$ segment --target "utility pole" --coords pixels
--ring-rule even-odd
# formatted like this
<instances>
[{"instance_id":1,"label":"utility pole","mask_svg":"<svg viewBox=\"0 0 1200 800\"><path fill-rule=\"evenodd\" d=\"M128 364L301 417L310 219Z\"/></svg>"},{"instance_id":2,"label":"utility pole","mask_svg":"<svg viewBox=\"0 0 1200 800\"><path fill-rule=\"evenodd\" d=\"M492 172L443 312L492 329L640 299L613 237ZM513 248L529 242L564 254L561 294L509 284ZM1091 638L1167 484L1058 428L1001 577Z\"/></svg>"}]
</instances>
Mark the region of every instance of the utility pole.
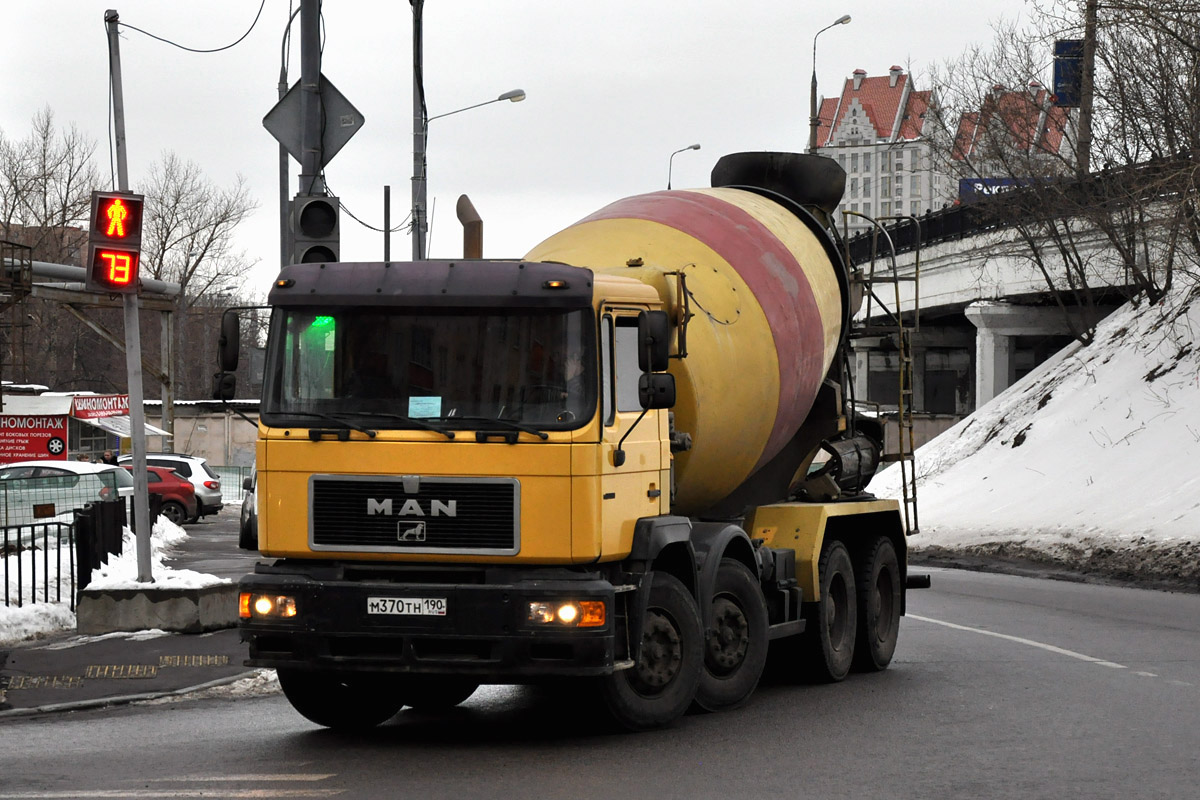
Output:
<instances>
[{"instance_id":1,"label":"utility pole","mask_svg":"<svg viewBox=\"0 0 1200 800\"><path fill-rule=\"evenodd\" d=\"M424 0L410 0L413 12L413 170L412 199L412 260L417 261L425 259L425 240L427 223L425 217L426 195L426 179L425 160L427 124L423 92L423 43L422 22Z\"/></svg>"},{"instance_id":2,"label":"utility pole","mask_svg":"<svg viewBox=\"0 0 1200 800\"><path fill-rule=\"evenodd\" d=\"M1097 14L1098 0L1087 0L1085 11L1082 72L1080 85L1079 128L1077 139L1077 174L1081 177L1090 174L1090 153L1092 141L1092 126L1097 26Z\"/></svg>"},{"instance_id":3,"label":"utility pole","mask_svg":"<svg viewBox=\"0 0 1200 800\"><path fill-rule=\"evenodd\" d=\"M301 0L301 170L298 191L304 195L322 195L326 193L321 175L322 157L322 116L320 86L321 76L320 29L320 0Z\"/></svg>"},{"instance_id":4,"label":"utility pole","mask_svg":"<svg viewBox=\"0 0 1200 800\"><path fill-rule=\"evenodd\" d=\"M130 432L133 459L132 463L134 483L133 521L136 529L138 583L153 583L151 563L149 504L145 436L145 423L138 300L137 292L123 294L126 360L128 377ZM129 192L118 28L119 16L116 10L106 10L105 18L110 54L110 73L118 182L118 191Z\"/></svg>"}]
</instances>

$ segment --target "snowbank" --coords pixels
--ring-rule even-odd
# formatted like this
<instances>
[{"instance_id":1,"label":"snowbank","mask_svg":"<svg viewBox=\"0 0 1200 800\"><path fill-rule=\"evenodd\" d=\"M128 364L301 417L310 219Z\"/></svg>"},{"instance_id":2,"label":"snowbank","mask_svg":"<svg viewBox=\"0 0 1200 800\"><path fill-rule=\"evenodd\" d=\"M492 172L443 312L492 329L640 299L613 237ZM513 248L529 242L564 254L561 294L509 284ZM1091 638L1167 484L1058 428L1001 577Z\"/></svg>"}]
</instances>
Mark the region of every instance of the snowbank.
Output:
<instances>
[{"instance_id":1,"label":"snowbank","mask_svg":"<svg viewBox=\"0 0 1200 800\"><path fill-rule=\"evenodd\" d=\"M920 533L909 541L915 551L1021 555L1064 563L1098 561L1122 553L1152 568L1156 562L1179 560L1171 569L1178 575L1200 577L1200 393L1200 353L1193 342L1200 327L1200 288L1188 281L1158 304L1128 303L1100 324L1093 344L1068 347L992 401L916 452ZM880 496L900 497L899 468L893 467L878 475L870 489Z\"/></svg>"},{"instance_id":2,"label":"snowbank","mask_svg":"<svg viewBox=\"0 0 1200 800\"><path fill-rule=\"evenodd\" d=\"M160 516L152 528L151 557L153 584L137 583L136 539L129 527L124 530L122 555L111 557L108 562L93 572L93 578L87 589L139 589L150 585L161 588L201 588L230 581L190 570L176 570L164 564L164 558L169 558L174 549L188 538L185 530ZM70 586L69 579L62 581L61 594L63 601L28 603L21 607L0 605L0 646L76 628L76 617L69 607ZM40 551L26 550L6 557L11 565L19 558L41 558ZM9 572L15 581L16 569L14 564ZM50 554L53 562L57 554ZM51 595L56 596L51 586Z\"/></svg>"}]
</instances>

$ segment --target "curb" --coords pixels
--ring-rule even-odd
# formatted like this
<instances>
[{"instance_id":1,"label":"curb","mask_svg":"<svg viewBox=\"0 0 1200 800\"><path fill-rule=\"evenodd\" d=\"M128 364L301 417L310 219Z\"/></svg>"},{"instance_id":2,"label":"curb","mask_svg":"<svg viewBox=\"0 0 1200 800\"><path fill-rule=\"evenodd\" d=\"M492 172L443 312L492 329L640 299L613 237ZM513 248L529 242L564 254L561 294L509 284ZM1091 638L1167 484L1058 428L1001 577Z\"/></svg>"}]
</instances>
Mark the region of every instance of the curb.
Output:
<instances>
[{"instance_id":1,"label":"curb","mask_svg":"<svg viewBox=\"0 0 1200 800\"><path fill-rule=\"evenodd\" d=\"M84 710L107 707L188 694L194 692L229 684L256 674L258 670L249 670L245 672L196 685L175 690L156 692L151 692L88 700L51 704L27 708L17 708L0 711L0 719L30 716L46 713Z\"/></svg>"}]
</instances>

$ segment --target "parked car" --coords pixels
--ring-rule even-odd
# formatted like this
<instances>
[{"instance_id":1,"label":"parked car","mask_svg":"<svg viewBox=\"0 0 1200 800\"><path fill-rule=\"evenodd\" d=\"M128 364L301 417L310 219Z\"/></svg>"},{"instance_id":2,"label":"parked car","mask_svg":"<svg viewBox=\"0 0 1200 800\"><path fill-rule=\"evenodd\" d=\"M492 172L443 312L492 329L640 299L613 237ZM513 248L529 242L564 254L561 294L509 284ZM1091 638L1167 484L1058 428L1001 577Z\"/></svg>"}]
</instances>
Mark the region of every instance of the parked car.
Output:
<instances>
[{"instance_id":1,"label":"parked car","mask_svg":"<svg viewBox=\"0 0 1200 800\"><path fill-rule=\"evenodd\" d=\"M251 474L243 479L244 496L242 502L239 532L239 548L249 550L258 550L256 490L256 468L252 468Z\"/></svg>"},{"instance_id":2,"label":"parked car","mask_svg":"<svg viewBox=\"0 0 1200 800\"><path fill-rule=\"evenodd\" d=\"M197 504L194 486L189 481L178 474L172 469L156 466L147 466L147 479L149 492L161 496L161 514L173 523L180 525L196 516ZM123 468L131 473L132 467L127 465Z\"/></svg>"},{"instance_id":3,"label":"parked car","mask_svg":"<svg viewBox=\"0 0 1200 800\"><path fill-rule=\"evenodd\" d=\"M75 461L34 460L11 463L0 467L0 525L25 525L70 514L73 509L83 507L86 503L113 498L115 492L117 497L132 497L134 489L132 476L124 470L110 465ZM48 518L34 506L53 506L53 516Z\"/></svg>"},{"instance_id":4,"label":"parked car","mask_svg":"<svg viewBox=\"0 0 1200 800\"><path fill-rule=\"evenodd\" d=\"M203 516L214 515L223 508L223 502L219 477L212 469L204 458L186 454L168 453L148 453L146 457L148 466L157 466L172 469L194 486L197 503L196 513L188 519L193 523ZM132 461L132 456L126 455L119 458L119 464L126 465Z\"/></svg>"},{"instance_id":5,"label":"parked car","mask_svg":"<svg viewBox=\"0 0 1200 800\"><path fill-rule=\"evenodd\" d=\"M44 485L59 488L74 488L80 484L80 475L96 475L103 487L100 491L101 500L109 495L103 489L117 489L119 497L128 497L133 495L133 484L132 477L112 465L91 463L82 461L65 461L42 459L16 462L0 466L0 481L34 478L44 478L59 477L60 481L46 481Z\"/></svg>"}]
</instances>

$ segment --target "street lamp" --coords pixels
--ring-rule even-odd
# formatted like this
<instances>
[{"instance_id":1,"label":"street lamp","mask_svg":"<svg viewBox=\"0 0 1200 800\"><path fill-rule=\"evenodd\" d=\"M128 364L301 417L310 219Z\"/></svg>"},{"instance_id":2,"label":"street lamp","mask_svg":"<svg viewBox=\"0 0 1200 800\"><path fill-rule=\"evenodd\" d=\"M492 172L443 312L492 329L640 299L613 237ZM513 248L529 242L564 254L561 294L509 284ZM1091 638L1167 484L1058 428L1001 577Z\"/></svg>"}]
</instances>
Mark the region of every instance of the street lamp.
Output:
<instances>
[{"instance_id":1,"label":"street lamp","mask_svg":"<svg viewBox=\"0 0 1200 800\"><path fill-rule=\"evenodd\" d=\"M846 14L816 33L813 39L813 49L812 72L810 95L810 132L808 152L815 155L817 147L817 138L819 123L817 107L817 84L816 63L817 37L823 32L835 26L850 23L851 15Z\"/></svg>"},{"instance_id":2,"label":"street lamp","mask_svg":"<svg viewBox=\"0 0 1200 800\"><path fill-rule=\"evenodd\" d=\"M441 114L426 118L416 117L414 128L414 171L412 195L412 227L413 241L412 252L414 261L425 259L425 240L427 225L425 216L427 180L426 149L428 124L433 120L501 101L520 102L526 98L526 93L520 89L515 89L503 93L496 98Z\"/></svg>"},{"instance_id":3,"label":"street lamp","mask_svg":"<svg viewBox=\"0 0 1200 800\"><path fill-rule=\"evenodd\" d=\"M669 162L668 182L667 189L671 190L671 176L673 168L673 161L674 155L690 150L697 150L701 149L701 145L697 143L688 146L675 151L670 155Z\"/></svg>"}]
</instances>

